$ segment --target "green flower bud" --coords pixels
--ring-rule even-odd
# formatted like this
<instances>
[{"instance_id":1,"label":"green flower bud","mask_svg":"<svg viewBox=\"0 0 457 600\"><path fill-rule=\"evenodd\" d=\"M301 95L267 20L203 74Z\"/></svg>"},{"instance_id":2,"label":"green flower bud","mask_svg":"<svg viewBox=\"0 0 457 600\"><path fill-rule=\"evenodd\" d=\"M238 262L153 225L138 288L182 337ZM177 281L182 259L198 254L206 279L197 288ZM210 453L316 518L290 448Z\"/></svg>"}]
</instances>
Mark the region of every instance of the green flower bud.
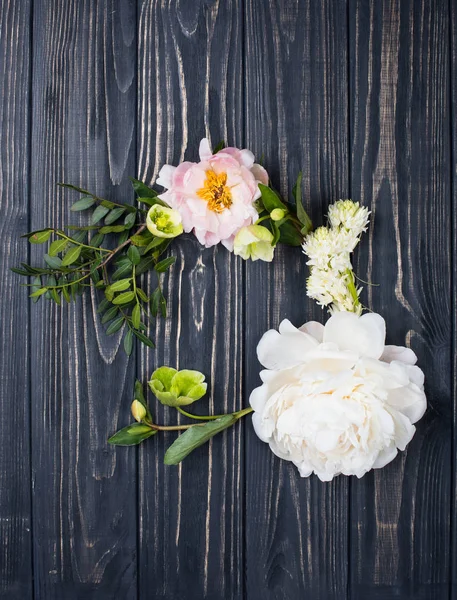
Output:
<instances>
[{"instance_id":1,"label":"green flower bud","mask_svg":"<svg viewBox=\"0 0 457 600\"><path fill-rule=\"evenodd\" d=\"M178 211L170 208L156 204L150 208L147 215L146 224L148 229L154 236L162 238L173 238L183 233L183 229L181 216Z\"/></svg>"},{"instance_id":2,"label":"green flower bud","mask_svg":"<svg viewBox=\"0 0 457 600\"><path fill-rule=\"evenodd\" d=\"M204 396L207 390L207 385L204 381L205 377L201 372L190 370L186 370L178 371L172 368L163 366L154 371L149 382L150 389L162 404L175 407L189 405Z\"/></svg>"},{"instance_id":3,"label":"green flower bud","mask_svg":"<svg viewBox=\"0 0 457 600\"><path fill-rule=\"evenodd\" d=\"M254 261L259 259L268 262L273 261L274 249L272 245L273 239L273 234L266 228L259 225L252 225L243 228L236 234L234 241L234 253L246 260L250 258Z\"/></svg>"},{"instance_id":4,"label":"green flower bud","mask_svg":"<svg viewBox=\"0 0 457 600\"><path fill-rule=\"evenodd\" d=\"M134 400L132 403L131 407L131 411L133 416L136 421L141 422L145 417L147 412L145 408L138 400Z\"/></svg>"},{"instance_id":5,"label":"green flower bud","mask_svg":"<svg viewBox=\"0 0 457 600\"><path fill-rule=\"evenodd\" d=\"M270 218L274 221L279 221L284 218L285 214L286 214L284 210L279 208L275 208L270 214Z\"/></svg>"}]
</instances>

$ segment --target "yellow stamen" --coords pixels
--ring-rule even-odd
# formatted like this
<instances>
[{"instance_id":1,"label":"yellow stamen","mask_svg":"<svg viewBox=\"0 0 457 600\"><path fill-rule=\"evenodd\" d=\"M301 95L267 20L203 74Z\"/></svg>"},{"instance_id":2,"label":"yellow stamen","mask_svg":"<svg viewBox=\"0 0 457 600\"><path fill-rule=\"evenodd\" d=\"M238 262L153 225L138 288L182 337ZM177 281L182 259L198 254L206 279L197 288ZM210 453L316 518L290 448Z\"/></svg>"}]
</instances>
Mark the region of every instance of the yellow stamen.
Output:
<instances>
[{"instance_id":1,"label":"yellow stamen","mask_svg":"<svg viewBox=\"0 0 457 600\"><path fill-rule=\"evenodd\" d=\"M206 173L206 179L204 183L204 187L197 190L197 195L208 203L208 208L217 213L221 213L232 205L232 198L230 190L226 185L227 179L227 173L216 174L213 170L208 170Z\"/></svg>"}]
</instances>

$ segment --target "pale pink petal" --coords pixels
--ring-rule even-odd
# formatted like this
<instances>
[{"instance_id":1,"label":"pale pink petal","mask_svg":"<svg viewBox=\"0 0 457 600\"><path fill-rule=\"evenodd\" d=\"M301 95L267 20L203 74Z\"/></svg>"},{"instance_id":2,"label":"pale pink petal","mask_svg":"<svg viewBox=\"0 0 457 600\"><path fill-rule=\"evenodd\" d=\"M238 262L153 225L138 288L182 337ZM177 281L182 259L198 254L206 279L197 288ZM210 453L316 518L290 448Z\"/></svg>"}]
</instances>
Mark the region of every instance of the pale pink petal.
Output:
<instances>
[{"instance_id":1,"label":"pale pink petal","mask_svg":"<svg viewBox=\"0 0 457 600\"><path fill-rule=\"evenodd\" d=\"M414 352L410 349L402 346L386 345L383 353L380 360L389 363L394 360L400 361L407 364L415 365L417 361L417 357Z\"/></svg>"},{"instance_id":2,"label":"pale pink petal","mask_svg":"<svg viewBox=\"0 0 457 600\"><path fill-rule=\"evenodd\" d=\"M269 179L269 177L267 171L259 164L254 164L251 168L251 172L254 177L256 180L264 185L268 185Z\"/></svg>"},{"instance_id":3,"label":"pale pink petal","mask_svg":"<svg viewBox=\"0 0 457 600\"><path fill-rule=\"evenodd\" d=\"M200 143L199 148L199 153L200 159L201 161L208 160L212 155L212 151L210 146L209 141L207 138L203 138Z\"/></svg>"},{"instance_id":4,"label":"pale pink petal","mask_svg":"<svg viewBox=\"0 0 457 600\"><path fill-rule=\"evenodd\" d=\"M156 181L156 184L168 189L172 187L174 174L176 170L176 167L169 165L165 165L160 169L158 177Z\"/></svg>"}]
</instances>

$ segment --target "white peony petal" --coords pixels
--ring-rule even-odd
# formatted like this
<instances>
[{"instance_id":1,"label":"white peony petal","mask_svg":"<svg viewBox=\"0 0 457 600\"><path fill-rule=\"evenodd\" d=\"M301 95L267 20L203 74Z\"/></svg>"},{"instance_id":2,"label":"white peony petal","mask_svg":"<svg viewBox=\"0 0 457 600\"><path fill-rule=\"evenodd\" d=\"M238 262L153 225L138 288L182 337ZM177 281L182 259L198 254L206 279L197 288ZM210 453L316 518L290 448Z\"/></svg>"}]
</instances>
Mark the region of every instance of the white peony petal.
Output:
<instances>
[{"instance_id":1,"label":"white peony petal","mask_svg":"<svg viewBox=\"0 0 457 600\"><path fill-rule=\"evenodd\" d=\"M250 395L249 401L250 405L254 410L254 411L262 413L270 395L268 386L265 384L258 387L253 390Z\"/></svg>"},{"instance_id":2,"label":"white peony petal","mask_svg":"<svg viewBox=\"0 0 457 600\"><path fill-rule=\"evenodd\" d=\"M414 435L416 429L414 425L412 425L409 419L400 412L392 408L391 413L394 420L395 426L395 443L398 449L403 451L411 440Z\"/></svg>"},{"instance_id":3,"label":"white peony petal","mask_svg":"<svg viewBox=\"0 0 457 600\"><path fill-rule=\"evenodd\" d=\"M397 447L396 449L395 443L392 442L389 446L381 450L378 455L374 463L372 468L382 468L393 460L397 456L398 452Z\"/></svg>"},{"instance_id":4,"label":"white peony petal","mask_svg":"<svg viewBox=\"0 0 457 600\"><path fill-rule=\"evenodd\" d=\"M160 169L156 184L157 184L167 189L171 188L173 184L173 177L176 170L176 167L169 165L165 165Z\"/></svg>"},{"instance_id":5,"label":"white peony petal","mask_svg":"<svg viewBox=\"0 0 457 600\"><path fill-rule=\"evenodd\" d=\"M360 355L378 359L382 354L384 349L385 335L385 321L381 316L375 313L367 314L360 317L353 313L345 312L335 312L327 322L324 329L324 343L331 342L336 343L341 350L348 350L356 352Z\"/></svg>"},{"instance_id":6,"label":"white peony petal","mask_svg":"<svg viewBox=\"0 0 457 600\"><path fill-rule=\"evenodd\" d=\"M257 354L259 362L268 369L278 370L295 366L304 362L306 353L317 346L317 342L310 336L293 327L291 323L286 320L281 323L280 329L286 333L279 333L273 329L266 332L261 339L257 347Z\"/></svg>"},{"instance_id":7,"label":"white peony petal","mask_svg":"<svg viewBox=\"0 0 457 600\"><path fill-rule=\"evenodd\" d=\"M316 339L320 343L324 342L323 341L324 329L324 325L318 322L314 321L309 321L300 327L299 330L304 332L310 335Z\"/></svg>"},{"instance_id":8,"label":"white peony petal","mask_svg":"<svg viewBox=\"0 0 457 600\"><path fill-rule=\"evenodd\" d=\"M399 411L409 419L411 423L417 422L425 413L427 406L425 393L417 386L413 382L409 386L389 391L387 401L389 405Z\"/></svg>"},{"instance_id":9,"label":"white peony petal","mask_svg":"<svg viewBox=\"0 0 457 600\"><path fill-rule=\"evenodd\" d=\"M253 413L252 418L252 422L255 432L261 441L268 443L269 442L274 429L274 422L270 421L263 420L261 416L257 413Z\"/></svg>"},{"instance_id":10,"label":"white peony petal","mask_svg":"<svg viewBox=\"0 0 457 600\"><path fill-rule=\"evenodd\" d=\"M385 348L380 360L389 363L393 361L399 361L411 365L415 365L417 361L417 357L415 353L409 348L404 347L400 346L388 345Z\"/></svg>"},{"instance_id":11,"label":"white peony petal","mask_svg":"<svg viewBox=\"0 0 457 600\"><path fill-rule=\"evenodd\" d=\"M212 151L210 146L209 141L207 138L203 138L200 143L199 148L199 152L200 160L203 161L208 160L212 155Z\"/></svg>"}]
</instances>

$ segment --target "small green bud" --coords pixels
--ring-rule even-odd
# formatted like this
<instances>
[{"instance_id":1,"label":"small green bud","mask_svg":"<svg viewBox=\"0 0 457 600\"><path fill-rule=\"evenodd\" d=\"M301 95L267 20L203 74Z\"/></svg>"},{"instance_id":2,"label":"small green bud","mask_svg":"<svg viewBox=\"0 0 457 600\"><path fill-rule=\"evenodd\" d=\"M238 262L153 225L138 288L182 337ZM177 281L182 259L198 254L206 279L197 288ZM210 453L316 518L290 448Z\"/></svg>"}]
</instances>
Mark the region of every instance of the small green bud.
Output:
<instances>
[{"instance_id":1,"label":"small green bud","mask_svg":"<svg viewBox=\"0 0 457 600\"><path fill-rule=\"evenodd\" d=\"M131 411L134 418L137 422L141 422L145 417L147 412L145 408L138 400L134 400L132 403L131 407Z\"/></svg>"},{"instance_id":2,"label":"small green bud","mask_svg":"<svg viewBox=\"0 0 457 600\"><path fill-rule=\"evenodd\" d=\"M283 209L277 208L270 213L270 218L274 221L279 221L284 218L285 214L285 212Z\"/></svg>"}]
</instances>

